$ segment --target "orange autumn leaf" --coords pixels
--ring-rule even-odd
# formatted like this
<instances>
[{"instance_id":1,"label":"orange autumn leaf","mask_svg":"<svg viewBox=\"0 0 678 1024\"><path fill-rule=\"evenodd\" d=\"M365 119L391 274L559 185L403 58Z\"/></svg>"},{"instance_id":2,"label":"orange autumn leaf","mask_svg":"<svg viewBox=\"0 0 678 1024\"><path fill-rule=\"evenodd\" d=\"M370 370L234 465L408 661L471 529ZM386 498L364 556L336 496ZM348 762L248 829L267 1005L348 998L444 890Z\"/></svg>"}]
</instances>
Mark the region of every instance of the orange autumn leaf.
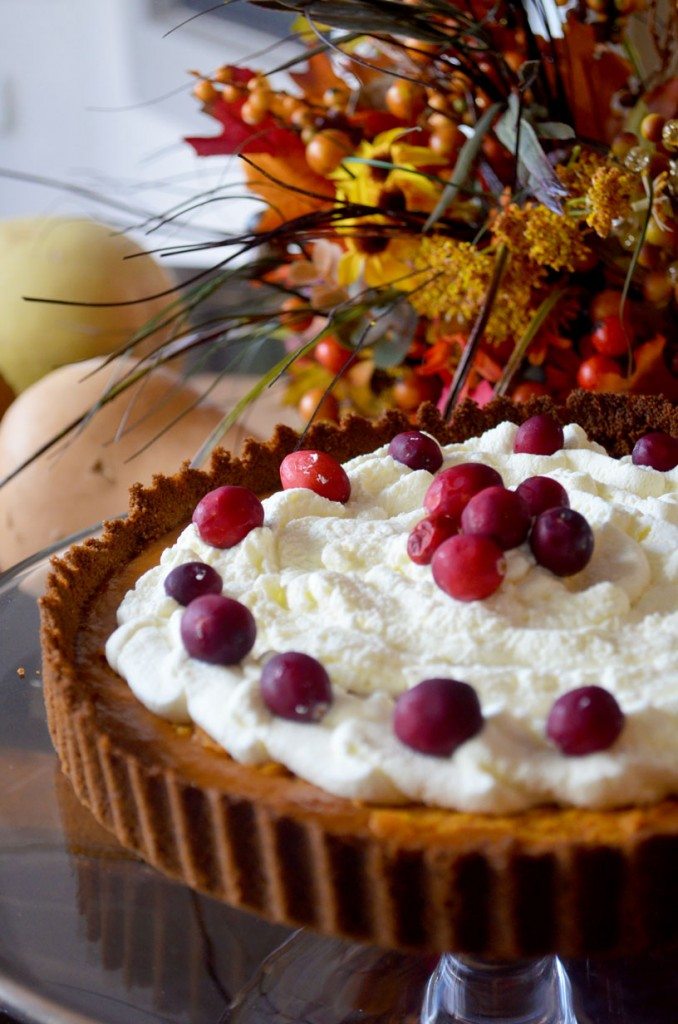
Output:
<instances>
[{"instance_id":1,"label":"orange autumn leaf","mask_svg":"<svg viewBox=\"0 0 678 1024\"><path fill-rule=\"evenodd\" d=\"M289 153L280 156L260 153L248 161L245 168L247 184L250 190L265 200L268 206L256 226L259 232L270 230L296 218L327 207L334 198L335 191L333 183L311 171L302 153Z\"/></svg>"},{"instance_id":2,"label":"orange autumn leaf","mask_svg":"<svg viewBox=\"0 0 678 1024\"><path fill-rule=\"evenodd\" d=\"M563 38L554 41L565 90L573 114L574 128L578 135L593 141L609 142L619 129L619 120L611 113L613 95L626 86L631 70L629 63L621 56L610 49L598 44L593 26L582 22L570 13L565 23Z\"/></svg>"},{"instance_id":3,"label":"orange autumn leaf","mask_svg":"<svg viewBox=\"0 0 678 1024\"><path fill-rule=\"evenodd\" d=\"M629 390L634 393L641 394L662 394L671 401L678 401L678 378L671 373L664 359L664 352L666 340L663 336L659 335L654 338L640 345L634 352L635 360L635 371L629 381Z\"/></svg>"},{"instance_id":4,"label":"orange autumn leaf","mask_svg":"<svg viewBox=\"0 0 678 1024\"><path fill-rule=\"evenodd\" d=\"M335 74L330 59L326 53L321 53L309 57L307 61L307 67L305 71L291 71L289 75L303 93L306 99L313 103L320 103L326 90L338 88L345 90L346 86L345 82Z\"/></svg>"}]
</instances>

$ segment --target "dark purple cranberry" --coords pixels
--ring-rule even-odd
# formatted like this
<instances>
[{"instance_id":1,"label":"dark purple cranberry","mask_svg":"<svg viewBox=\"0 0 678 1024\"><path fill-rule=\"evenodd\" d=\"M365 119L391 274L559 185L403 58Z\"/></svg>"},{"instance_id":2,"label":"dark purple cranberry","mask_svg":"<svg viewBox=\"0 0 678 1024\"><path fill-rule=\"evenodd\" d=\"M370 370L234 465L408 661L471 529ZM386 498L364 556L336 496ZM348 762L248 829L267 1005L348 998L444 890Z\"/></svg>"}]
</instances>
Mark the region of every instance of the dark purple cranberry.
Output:
<instances>
[{"instance_id":1,"label":"dark purple cranberry","mask_svg":"<svg viewBox=\"0 0 678 1024\"><path fill-rule=\"evenodd\" d=\"M431 678L423 681L399 696L395 706L393 724L395 734L402 743L422 753L439 756L449 756L459 746L477 734L483 726L483 717L478 697L474 688L467 683L445 678Z\"/></svg>"},{"instance_id":2,"label":"dark purple cranberry","mask_svg":"<svg viewBox=\"0 0 678 1024\"><path fill-rule=\"evenodd\" d=\"M317 722L324 716L332 701L332 695L330 679L323 665L313 657L301 652L286 652L272 656L264 665L260 682L262 698L271 712L277 716L298 721Z\"/></svg>"},{"instance_id":3,"label":"dark purple cranberry","mask_svg":"<svg viewBox=\"0 0 678 1024\"><path fill-rule=\"evenodd\" d=\"M678 463L678 438L662 432L657 431L646 434L637 441L632 452L632 462L636 465L648 466L656 470L666 472L675 468Z\"/></svg>"},{"instance_id":4,"label":"dark purple cranberry","mask_svg":"<svg viewBox=\"0 0 678 1024\"><path fill-rule=\"evenodd\" d=\"M614 696L601 687L592 685L572 690L559 697L554 703L547 720L546 731L549 738L567 756L580 756L608 749L616 741L624 726L625 717Z\"/></svg>"},{"instance_id":5,"label":"dark purple cranberry","mask_svg":"<svg viewBox=\"0 0 678 1024\"><path fill-rule=\"evenodd\" d=\"M534 517L551 508L560 507L569 507L569 497L564 487L553 478L544 476L534 476L526 479L516 488L516 493L523 499L530 515Z\"/></svg>"},{"instance_id":6,"label":"dark purple cranberry","mask_svg":"<svg viewBox=\"0 0 678 1024\"><path fill-rule=\"evenodd\" d=\"M249 609L236 600L221 595L209 594L195 599L183 612L180 627L182 641L189 655L201 661L224 665L237 664L252 649L256 636L256 623Z\"/></svg>"},{"instance_id":7,"label":"dark purple cranberry","mask_svg":"<svg viewBox=\"0 0 678 1024\"><path fill-rule=\"evenodd\" d=\"M393 438L389 445L388 452L394 460L407 466L412 469L425 469L434 474L443 463L443 456L439 445L433 438L417 430L401 432Z\"/></svg>"},{"instance_id":8,"label":"dark purple cranberry","mask_svg":"<svg viewBox=\"0 0 678 1024\"><path fill-rule=\"evenodd\" d=\"M472 497L462 512L461 525L463 533L491 537L504 551L516 547L526 540L531 523L531 519L526 506L518 494L503 487L497 486L487 488Z\"/></svg>"},{"instance_id":9,"label":"dark purple cranberry","mask_svg":"<svg viewBox=\"0 0 678 1024\"><path fill-rule=\"evenodd\" d=\"M264 510L261 502L253 492L242 486L225 485L207 493L196 506L192 519L199 535L205 543L218 548L229 548L240 542L251 530L262 525L264 520Z\"/></svg>"},{"instance_id":10,"label":"dark purple cranberry","mask_svg":"<svg viewBox=\"0 0 678 1024\"><path fill-rule=\"evenodd\" d=\"M563 427L551 416L547 414L539 414L528 418L517 430L514 445L514 452L544 455L550 455L562 448L564 441Z\"/></svg>"},{"instance_id":11,"label":"dark purple cranberry","mask_svg":"<svg viewBox=\"0 0 678 1024\"><path fill-rule=\"evenodd\" d=\"M501 486L503 482L499 473L491 467L482 463L466 462L445 469L438 473L427 489L424 499L424 506L429 515L446 515L459 519L464 508L473 495L488 487Z\"/></svg>"},{"instance_id":12,"label":"dark purple cranberry","mask_svg":"<svg viewBox=\"0 0 678 1024\"><path fill-rule=\"evenodd\" d=\"M181 564L170 571L164 581L164 587L166 594L185 607L198 597L208 594L220 594L222 589L222 579L215 569L205 563L194 561Z\"/></svg>"},{"instance_id":13,"label":"dark purple cranberry","mask_svg":"<svg viewBox=\"0 0 678 1024\"><path fill-rule=\"evenodd\" d=\"M417 564L429 564L435 551L443 541L456 534L458 530L458 520L452 517L442 516L428 517L418 522L409 535L407 543L407 552L411 560Z\"/></svg>"},{"instance_id":14,"label":"dark purple cranberry","mask_svg":"<svg viewBox=\"0 0 678 1024\"><path fill-rule=\"evenodd\" d=\"M593 532L587 521L581 514L567 507L549 509L538 516L534 522L530 536L530 546L538 563L547 568L556 575L564 577L572 575L582 570L588 563L592 555L594 544Z\"/></svg>"}]
</instances>

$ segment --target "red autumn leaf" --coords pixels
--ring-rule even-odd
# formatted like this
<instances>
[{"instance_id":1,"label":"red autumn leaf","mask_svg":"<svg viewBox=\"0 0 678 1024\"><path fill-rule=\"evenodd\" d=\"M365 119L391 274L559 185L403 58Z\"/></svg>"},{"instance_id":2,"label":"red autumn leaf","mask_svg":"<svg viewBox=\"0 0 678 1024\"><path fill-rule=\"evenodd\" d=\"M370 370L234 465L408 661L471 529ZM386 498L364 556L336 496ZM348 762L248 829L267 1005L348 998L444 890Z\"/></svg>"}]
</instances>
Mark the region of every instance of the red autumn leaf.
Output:
<instances>
[{"instance_id":1,"label":"red autumn leaf","mask_svg":"<svg viewBox=\"0 0 678 1024\"><path fill-rule=\"evenodd\" d=\"M359 109L350 117L351 125L361 128L365 138L370 140L379 134L397 127L406 126L406 122L396 117L387 111L368 109ZM424 139L420 132L417 139ZM423 141L416 143L424 145Z\"/></svg>"},{"instance_id":2,"label":"red autumn leaf","mask_svg":"<svg viewBox=\"0 0 678 1024\"><path fill-rule=\"evenodd\" d=\"M222 131L219 135L210 137L188 137L184 140L191 145L199 156L245 154L271 154L303 152L303 145L298 135L291 130L279 127L274 118L269 116L254 128L243 121L240 112L244 101L240 100L230 103L218 99L205 108L209 114L222 124Z\"/></svg>"}]
</instances>

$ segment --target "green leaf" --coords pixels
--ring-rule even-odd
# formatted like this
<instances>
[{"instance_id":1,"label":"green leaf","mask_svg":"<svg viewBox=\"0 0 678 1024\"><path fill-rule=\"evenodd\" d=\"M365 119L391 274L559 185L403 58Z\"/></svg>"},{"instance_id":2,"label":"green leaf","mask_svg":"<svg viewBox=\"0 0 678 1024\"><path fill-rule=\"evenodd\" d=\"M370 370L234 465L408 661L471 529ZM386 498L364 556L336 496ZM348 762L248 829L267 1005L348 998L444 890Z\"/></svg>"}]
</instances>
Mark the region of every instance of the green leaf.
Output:
<instances>
[{"instance_id":1,"label":"green leaf","mask_svg":"<svg viewBox=\"0 0 678 1024\"><path fill-rule=\"evenodd\" d=\"M494 394L498 396L505 395L532 341L550 314L568 289L562 288L553 292L543 300L534 315L528 327L515 346L505 366L501 377L494 389Z\"/></svg>"},{"instance_id":2,"label":"green leaf","mask_svg":"<svg viewBox=\"0 0 678 1024\"><path fill-rule=\"evenodd\" d=\"M543 121L536 124L535 129L539 137L543 138L561 140L568 140L576 137L574 129L566 123L560 122Z\"/></svg>"},{"instance_id":3,"label":"green leaf","mask_svg":"<svg viewBox=\"0 0 678 1024\"><path fill-rule=\"evenodd\" d=\"M518 171L518 180L536 199L553 212L562 213L561 198L566 194L540 144L536 131L530 122L520 114L519 98L513 93L509 98L508 109L495 126L495 133L505 147L515 153L517 147Z\"/></svg>"},{"instance_id":4,"label":"green leaf","mask_svg":"<svg viewBox=\"0 0 678 1024\"><path fill-rule=\"evenodd\" d=\"M471 173L473 166L485 136L491 128L493 120L502 107L498 102L488 108L476 124L473 135L468 138L461 148L450 183L444 189L436 206L423 226L422 233L427 233L441 217L463 187Z\"/></svg>"},{"instance_id":5,"label":"green leaf","mask_svg":"<svg viewBox=\"0 0 678 1024\"><path fill-rule=\"evenodd\" d=\"M271 368L262 375L253 386L222 419L212 431L191 462L192 466L198 468L202 466L211 453L228 431L238 420L240 416L251 403L278 380L295 360L308 353L318 342L317 336L292 352L288 353Z\"/></svg>"},{"instance_id":6,"label":"green leaf","mask_svg":"<svg viewBox=\"0 0 678 1024\"><path fill-rule=\"evenodd\" d=\"M369 327L364 336L362 346L372 349L375 366L383 370L400 364L410 349L418 321L418 315L409 303L404 300L388 311L375 311L375 323Z\"/></svg>"}]
</instances>

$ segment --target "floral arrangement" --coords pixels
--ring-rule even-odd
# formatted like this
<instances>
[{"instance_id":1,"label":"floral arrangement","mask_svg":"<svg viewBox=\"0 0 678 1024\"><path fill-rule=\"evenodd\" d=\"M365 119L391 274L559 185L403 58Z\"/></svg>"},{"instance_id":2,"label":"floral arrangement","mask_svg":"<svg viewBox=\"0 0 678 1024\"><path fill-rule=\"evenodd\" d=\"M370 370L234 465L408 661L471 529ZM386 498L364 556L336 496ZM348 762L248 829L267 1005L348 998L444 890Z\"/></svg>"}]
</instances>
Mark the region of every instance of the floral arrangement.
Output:
<instances>
[{"instance_id":1,"label":"floral arrangement","mask_svg":"<svg viewBox=\"0 0 678 1024\"><path fill-rule=\"evenodd\" d=\"M678 18L674 4L654 0L590 0L547 9L546 3L474 0L458 6L445 0L289 1L262 4L301 12L296 28L306 45L297 67L276 68L277 74L231 65L199 77L194 90L205 113L221 124L220 134L187 139L200 156L238 156L249 188L263 203L254 231L226 241L237 253L256 252L241 273L267 286L268 308L253 319L239 309L236 323L225 307L222 338L249 325L260 335L284 336L289 354L273 375L286 371L288 401L298 404L302 417L336 418L345 407L370 415L395 405L409 412L428 399L447 412L465 395L482 404L495 395L565 397L573 388L660 393L678 399L678 80L676 73ZM231 254L211 279L220 283Z\"/></svg>"}]
</instances>

